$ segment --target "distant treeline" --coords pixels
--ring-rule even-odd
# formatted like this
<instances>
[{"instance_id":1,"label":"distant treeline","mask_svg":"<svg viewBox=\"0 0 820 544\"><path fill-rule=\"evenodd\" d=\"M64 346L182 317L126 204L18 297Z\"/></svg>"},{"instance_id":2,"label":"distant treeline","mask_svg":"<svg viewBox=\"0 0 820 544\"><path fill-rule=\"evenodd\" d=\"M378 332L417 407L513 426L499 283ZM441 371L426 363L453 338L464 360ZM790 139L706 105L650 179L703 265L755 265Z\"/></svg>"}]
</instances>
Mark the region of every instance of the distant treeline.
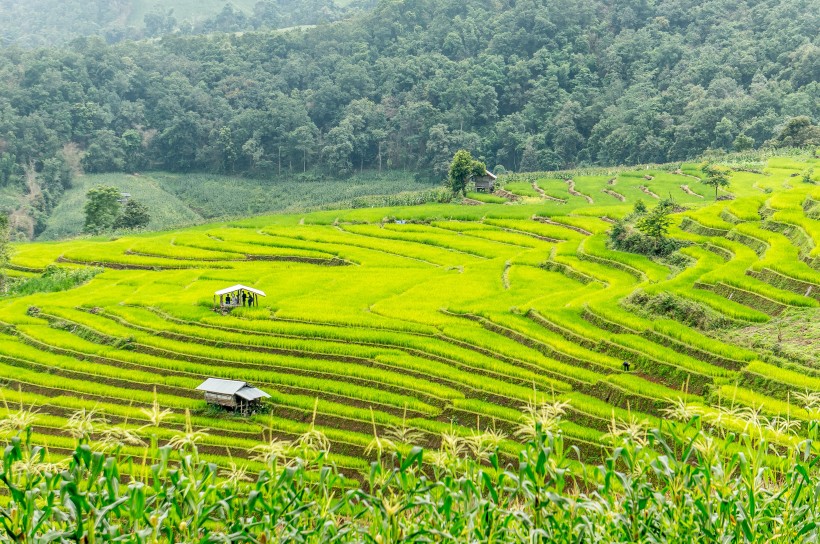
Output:
<instances>
[{"instance_id":1,"label":"distant treeline","mask_svg":"<svg viewBox=\"0 0 820 544\"><path fill-rule=\"evenodd\" d=\"M816 123L820 113L820 13L804 0L659 0L384 0L374 9L351 19L305 31L166 36L162 40L108 44L97 38L78 39L65 46L40 50L5 49L0 52L0 184L40 181L33 204L48 209L66 183L67 171L135 171L149 168L258 175L323 171L324 175L345 176L358 169L410 169L431 177L443 177L455 151L464 147L489 165L516 171L547 170L589 164L663 163L698 156L708 149L747 149L767 144L808 145L818 141Z\"/></svg>"},{"instance_id":2,"label":"distant treeline","mask_svg":"<svg viewBox=\"0 0 820 544\"><path fill-rule=\"evenodd\" d=\"M360 0L344 1L341 6L338 0L260 0L254 4L252 10L241 10L228 1L219 9L215 6L202 6L194 18L170 7L165 9L153 0L0 0L0 45L31 48L62 44L78 37L98 36L111 43L157 37L168 34L188 35L216 32L237 32L279 29L297 26L323 24L340 20L374 5L377 0ZM151 7L139 20L133 21L132 12L141 13L145 6Z\"/></svg>"}]
</instances>

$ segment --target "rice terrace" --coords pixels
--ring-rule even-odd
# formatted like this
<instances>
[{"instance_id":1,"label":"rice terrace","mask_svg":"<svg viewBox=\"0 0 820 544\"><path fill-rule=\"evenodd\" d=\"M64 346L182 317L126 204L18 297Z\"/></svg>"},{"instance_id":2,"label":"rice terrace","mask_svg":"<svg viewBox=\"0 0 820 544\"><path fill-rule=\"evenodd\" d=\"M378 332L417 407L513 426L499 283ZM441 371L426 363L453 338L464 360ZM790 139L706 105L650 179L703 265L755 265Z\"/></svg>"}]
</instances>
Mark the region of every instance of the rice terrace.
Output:
<instances>
[{"instance_id":1,"label":"rice terrace","mask_svg":"<svg viewBox=\"0 0 820 544\"><path fill-rule=\"evenodd\" d=\"M141 434L167 440L186 427L207 429L198 445L207 459L223 467L241 461L253 472L265 466L253 456L254 447L275 437L290 441L312 429L321 430L330 442L329 457L347 478L360 479L376 454L367 446L391 429L411 429L415 443L398 444L399 449L421 444L433 456L444 432L466 437L481 429L499 434L501 452L512 461L522 447L516 437L524 407L557 401L567 404L560 428L568 444L579 447L579 462L600 462L616 422L657 421L683 402L717 427L742 432L752 416L772 423L765 431L774 444L790 445L804 435L819 406L799 400L820 393L816 337L807 350L790 352L749 342L752 333L790 315L814 322L820 297L820 188L799 178L808 168L820 172L817 158L770 158L758 172L733 170L724 193L734 199L715 201L696 164L652 170L621 169L553 180L533 173L510 178L508 192L523 195L515 204L439 204L383 209L363 209L266 216L169 232L14 246L9 274L27 276L51 267L102 267L85 285L65 291L9 298L0 304L0 369L7 412L21 405L37 410L33 441L46 446L55 460L74 449L69 418L82 409ZM672 259L659 260L608 248L607 232L641 200L650 208L668 196L678 208L668 237L683 243ZM245 418L207 408L196 386L208 377L246 381L270 394L267 412ZM215 313L213 293L238 283L267 293L253 304ZM674 307L692 307L720 328L702 326L674 315ZM153 404L171 412L160 427L152 426L149 415ZM141 459L142 447L125 444L123 450Z\"/></svg>"}]
</instances>

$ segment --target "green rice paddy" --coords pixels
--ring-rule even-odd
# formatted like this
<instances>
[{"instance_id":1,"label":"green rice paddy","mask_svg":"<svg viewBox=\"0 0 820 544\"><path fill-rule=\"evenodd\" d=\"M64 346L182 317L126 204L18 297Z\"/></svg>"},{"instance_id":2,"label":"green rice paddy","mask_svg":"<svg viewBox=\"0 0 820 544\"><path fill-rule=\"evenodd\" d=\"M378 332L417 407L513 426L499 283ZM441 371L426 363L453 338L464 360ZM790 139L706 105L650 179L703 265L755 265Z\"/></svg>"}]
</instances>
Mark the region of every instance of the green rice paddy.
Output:
<instances>
[{"instance_id":1,"label":"green rice paddy","mask_svg":"<svg viewBox=\"0 0 820 544\"><path fill-rule=\"evenodd\" d=\"M601 453L611 417L660 418L678 397L705 408L736 404L803 421L811 416L795 402L793 392L820 391L820 373L809 359L784 358L766 348L729 343L719 331L696 330L667 316L651 315L622 302L638 288L651 296L667 294L720 316L736 330L775 322L784 312L793 321L815 315L820 293L820 222L816 213L820 189L790 175L820 165L818 159L771 159L761 173L735 172L726 192L736 199L713 202L713 191L699 183L696 168L625 172L614 175L578 176L572 184L545 174L510 186L509 191L524 198L514 203L444 204L273 215L150 234L15 245L11 273L30 274L49 266L105 268L88 283L68 291L0 299L0 377L8 409L21 402L39 411L38 439L57 452L66 448L64 424L73 411L85 407L147 434L154 431L141 410L157 401L172 412L168 433L183 425L185 410L192 411L194 425L208 430L201 449L219 464L250 458L249 448L272 434L289 440L315 425L330 437L333 461L350 472L367 470L373 430L409 424L435 447L443 429L466 435L478 428L495 428L510 437L502 449L513 456L518 446L512 438L523 405L550 397L571 403L563 433L591 461ZM606 234L612 220L628 215L637 199L654 206L654 195L673 198L687 210L677 213L671 235L691 243L681 250L687 267L609 249ZM270 393L269 412L245 418L209 409L195 388L206 377L246 380ZM238 282L267 292L259 308L240 308L225 316L212 310L213 292ZM714 424L735 428L743 422L726 417Z\"/></svg>"}]
</instances>

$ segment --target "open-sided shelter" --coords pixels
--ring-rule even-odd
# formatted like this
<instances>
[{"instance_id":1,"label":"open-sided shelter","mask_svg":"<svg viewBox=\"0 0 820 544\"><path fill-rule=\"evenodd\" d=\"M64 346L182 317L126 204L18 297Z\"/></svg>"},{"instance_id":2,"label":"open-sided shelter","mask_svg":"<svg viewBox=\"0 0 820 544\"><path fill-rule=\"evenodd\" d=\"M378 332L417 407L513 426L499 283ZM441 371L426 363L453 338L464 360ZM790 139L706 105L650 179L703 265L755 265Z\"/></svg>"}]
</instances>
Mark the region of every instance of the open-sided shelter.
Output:
<instances>
[{"instance_id":1,"label":"open-sided shelter","mask_svg":"<svg viewBox=\"0 0 820 544\"><path fill-rule=\"evenodd\" d=\"M204 392L206 402L238 411L244 414L248 413L258 406L262 398L269 398L270 395L242 381L209 378L196 388Z\"/></svg>"},{"instance_id":2,"label":"open-sided shelter","mask_svg":"<svg viewBox=\"0 0 820 544\"><path fill-rule=\"evenodd\" d=\"M263 291L239 284L215 292L214 297L215 306L217 297L219 297L219 308L227 309L243 306L259 306L259 297L265 297L266 295Z\"/></svg>"}]
</instances>

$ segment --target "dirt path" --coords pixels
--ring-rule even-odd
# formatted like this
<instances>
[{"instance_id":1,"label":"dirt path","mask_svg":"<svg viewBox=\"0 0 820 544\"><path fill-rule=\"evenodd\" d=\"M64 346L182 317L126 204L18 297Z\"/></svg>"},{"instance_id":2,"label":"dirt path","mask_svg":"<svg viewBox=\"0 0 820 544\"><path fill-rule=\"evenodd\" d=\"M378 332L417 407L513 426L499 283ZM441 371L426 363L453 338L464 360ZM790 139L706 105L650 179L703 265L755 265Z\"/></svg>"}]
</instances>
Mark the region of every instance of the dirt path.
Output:
<instances>
[{"instance_id":1,"label":"dirt path","mask_svg":"<svg viewBox=\"0 0 820 544\"><path fill-rule=\"evenodd\" d=\"M534 182L532 184L533 189L539 194L541 198L547 200L557 202L564 204L568 201L567 200L554 197L545 193L537 184L538 183Z\"/></svg>"},{"instance_id":2,"label":"dirt path","mask_svg":"<svg viewBox=\"0 0 820 544\"><path fill-rule=\"evenodd\" d=\"M684 184L679 187L686 193L686 194L697 197L702 199L704 198L702 195L698 194L691 190L687 184Z\"/></svg>"},{"instance_id":3,"label":"dirt path","mask_svg":"<svg viewBox=\"0 0 820 544\"><path fill-rule=\"evenodd\" d=\"M468 198L463 198L462 203L466 205L474 206L483 205L484 203L480 201Z\"/></svg>"},{"instance_id":4,"label":"dirt path","mask_svg":"<svg viewBox=\"0 0 820 544\"><path fill-rule=\"evenodd\" d=\"M554 221L546 217L538 216L533 216L533 220L546 224L557 226L569 229L577 232L590 237L592 233L582 228Z\"/></svg>"},{"instance_id":5,"label":"dirt path","mask_svg":"<svg viewBox=\"0 0 820 544\"><path fill-rule=\"evenodd\" d=\"M640 186L639 189L646 194L656 199L660 200L660 197L655 193L645 186Z\"/></svg>"},{"instance_id":6,"label":"dirt path","mask_svg":"<svg viewBox=\"0 0 820 544\"><path fill-rule=\"evenodd\" d=\"M622 202L626 200L625 196L615 191L608 189L603 189L602 192L617 199Z\"/></svg>"},{"instance_id":7,"label":"dirt path","mask_svg":"<svg viewBox=\"0 0 820 544\"><path fill-rule=\"evenodd\" d=\"M520 196L510 192L503 189L499 189L494 192L493 195L501 197L506 199L510 201L517 201L522 200Z\"/></svg>"},{"instance_id":8,"label":"dirt path","mask_svg":"<svg viewBox=\"0 0 820 544\"><path fill-rule=\"evenodd\" d=\"M586 199L589 204L593 204L594 202L591 196L578 192L575 188L575 184L574 180L570 179L566 181L568 185L568 191L571 195L581 197Z\"/></svg>"},{"instance_id":9,"label":"dirt path","mask_svg":"<svg viewBox=\"0 0 820 544\"><path fill-rule=\"evenodd\" d=\"M689 174L684 173L682 170L678 169L673 172L673 174L691 178L696 180L700 182L701 180L702 182L702 178Z\"/></svg>"}]
</instances>

